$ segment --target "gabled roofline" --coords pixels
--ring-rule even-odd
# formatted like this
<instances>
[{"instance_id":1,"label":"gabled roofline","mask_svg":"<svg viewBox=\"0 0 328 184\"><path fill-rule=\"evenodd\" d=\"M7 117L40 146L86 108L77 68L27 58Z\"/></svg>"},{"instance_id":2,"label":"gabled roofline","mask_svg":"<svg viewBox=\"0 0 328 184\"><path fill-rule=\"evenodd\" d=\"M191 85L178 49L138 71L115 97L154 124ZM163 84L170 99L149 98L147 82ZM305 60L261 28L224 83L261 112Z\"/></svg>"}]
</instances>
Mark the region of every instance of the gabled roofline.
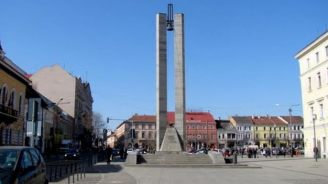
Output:
<instances>
[{"instance_id":1,"label":"gabled roofline","mask_svg":"<svg viewBox=\"0 0 328 184\"><path fill-rule=\"evenodd\" d=\"M26 76L26 72L19 67L8 58L5 55L2 59L1 61L0 59L0 64L6 69L15 75L19 78L20 78L20 80L24 82L28 85L32 84L31 83L30 78L29 80Z\"/></svg>"},{"instance_id":2,"label":"gabled roofline","mask_svg":"<svg viewBox=\"0 0 328 184\"><path fill-rule=\"evenodd\" d=\"M300 58L306 54L315 47L320 44L324 41L328 39L328 30L325 31L325 32L320 35L315 39L311 42L298 52L297 53L295 56L295 59L299 59Z\"/></svg>"}]
</instances>

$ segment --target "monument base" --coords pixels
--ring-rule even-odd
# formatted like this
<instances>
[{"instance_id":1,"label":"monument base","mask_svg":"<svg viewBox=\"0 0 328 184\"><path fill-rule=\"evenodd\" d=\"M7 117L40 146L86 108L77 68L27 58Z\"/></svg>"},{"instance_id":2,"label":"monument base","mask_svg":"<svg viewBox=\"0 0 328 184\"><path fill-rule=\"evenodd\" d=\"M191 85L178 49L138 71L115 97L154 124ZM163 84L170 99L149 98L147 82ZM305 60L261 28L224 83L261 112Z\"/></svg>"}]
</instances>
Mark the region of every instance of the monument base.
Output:
<instances>
[{"instance_id":1,"label":"monument base","mask_svg":"<svg viewBox=\"0 0 328 184\"><path fill-rule=\"evenodd\" d=\"M168 128L167 126L166 132L165 132L163 140L160 151L163 152L182 152L183 150L182 145L183 145L180 140L178 133L175 127L171 126L169 126Z\"/></svg>"}]
</instances>

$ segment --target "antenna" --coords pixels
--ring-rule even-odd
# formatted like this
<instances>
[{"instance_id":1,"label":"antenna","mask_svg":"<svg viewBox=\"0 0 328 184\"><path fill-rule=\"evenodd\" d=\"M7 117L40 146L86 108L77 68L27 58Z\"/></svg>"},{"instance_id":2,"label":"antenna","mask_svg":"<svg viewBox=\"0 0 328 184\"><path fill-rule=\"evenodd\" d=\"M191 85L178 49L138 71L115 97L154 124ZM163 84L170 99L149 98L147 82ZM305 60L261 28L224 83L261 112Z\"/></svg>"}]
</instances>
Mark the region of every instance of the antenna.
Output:
<instances>
[{"instance_id":1,"label":"antenna","mask_svg":"<svg viewBox=\"0 0 328 184\"><path fill-rule=\"evenodd\" d=\"M168 4L167 20L167 29L168 31L172 31L174 30L174 26L173 11L173 4Z\"/></svg>"}]
</instances>

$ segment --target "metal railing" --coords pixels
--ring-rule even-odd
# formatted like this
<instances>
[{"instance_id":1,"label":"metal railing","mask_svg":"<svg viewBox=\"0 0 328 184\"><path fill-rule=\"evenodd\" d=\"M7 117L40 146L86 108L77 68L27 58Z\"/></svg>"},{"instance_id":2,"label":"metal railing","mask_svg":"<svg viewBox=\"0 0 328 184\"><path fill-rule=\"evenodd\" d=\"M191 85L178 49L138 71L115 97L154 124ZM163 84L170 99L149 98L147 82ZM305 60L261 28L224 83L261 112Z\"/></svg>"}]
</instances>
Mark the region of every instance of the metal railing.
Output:
<instances>
[{"instance_id":1,"label":"metal railing","mask_svg":"<svg viewBox=\"0 0 328 184\"><path fill-rule=\"evenodd\" d=\"M47 177L49 181L50 182L54 182L67 179L67 183L69 184L81 180L86 177L86 170L96 164L98 160L98 155L96 154L91 156L91 157L87 159L77 160L69 160L59 161L48 163L47 164Z\"/></svg>"},{"instance_id":2,"label":"metal railing","mask_svg":"<svg viewBox=\"0 0 328 184\"><path fill-rule=\"evenodd\" d=\"M4 114L9 115L11 117L18 118L18 111L13 109L10 107L6 106L2 104L0 104L0 112Z\"/></svg>"}]
</instances>

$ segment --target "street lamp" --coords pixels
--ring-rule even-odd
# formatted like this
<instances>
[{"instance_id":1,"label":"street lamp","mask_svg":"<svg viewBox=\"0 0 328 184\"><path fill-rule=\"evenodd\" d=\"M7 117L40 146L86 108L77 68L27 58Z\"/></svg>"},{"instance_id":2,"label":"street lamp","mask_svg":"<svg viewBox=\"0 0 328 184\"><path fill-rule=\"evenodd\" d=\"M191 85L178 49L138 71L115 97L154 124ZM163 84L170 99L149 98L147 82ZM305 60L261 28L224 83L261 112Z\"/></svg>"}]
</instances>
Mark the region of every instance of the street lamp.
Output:
<instances>
[{"instance_id":1,"label":"street lamp","mask_svg":"<svg viewBox=\"0 0 328 184\"><path fill-rule=\"evenodd\" d=\"M318 150L316 142L316 137L315 122L316 118L317 120L317 115L315 114L312 115L313 125L314 136L313 140L314 144L313 150L316 163L317 162L318 154Z\"/></svg>"},{"instance_id":2,"label":"street lamp","mask_svg":"<svg viewBox=\"0 0 328 184\"><path fill-rule=\"evenodd\" d=\"M276 135L276 125L274 122L274 134L275 132L274 137L274 142L275 146L276 158L278 158L278 154L277 143L276 138L277 140Z\"/></svg>"}]
</instances>

